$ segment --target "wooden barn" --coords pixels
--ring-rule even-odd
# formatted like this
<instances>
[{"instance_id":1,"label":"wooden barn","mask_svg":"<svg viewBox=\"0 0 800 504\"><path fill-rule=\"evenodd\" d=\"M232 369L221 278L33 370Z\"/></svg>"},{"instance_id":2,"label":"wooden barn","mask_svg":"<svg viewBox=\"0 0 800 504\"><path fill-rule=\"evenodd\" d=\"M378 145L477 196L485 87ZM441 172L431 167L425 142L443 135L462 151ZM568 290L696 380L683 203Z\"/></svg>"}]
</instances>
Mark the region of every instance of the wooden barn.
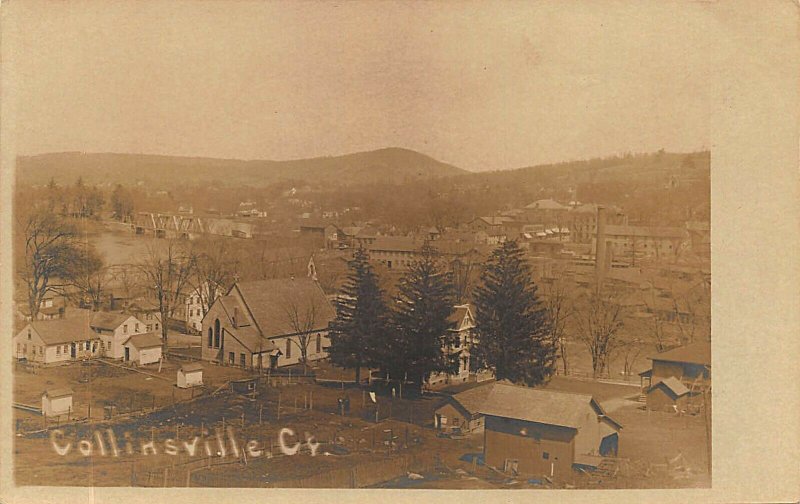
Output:
<instances>
[{"instance_id":1,"label":"wooden barn","mask_svg":"<svg viewBox=\"0 0 800 504\"><path fill-rule=\"evenodd\" d=\"M643 392L649 389L651 385L670 377L674 377L688 387L703 387L711 381L711 343L707 341L700 341L659 353L649 358L652 362L652 368L640 374Z\"/></svg>"},{"instance_id":2,"label":"wooden barn","mask_svg":"<svg viewBox=\"0 0 800 504\"><path fill-rule=\"evenodd\" d=\"M660 380L649 387L646 393L646 405L649 410L675 412L680 411L685 409L690 395L689 389L680 381L674 377L670 377L665 379Z\"/></svg>"},{"instance_id":3,"label":"wooden barn","mask_svg":"<svg viewBox=\"0 0 800 504\"><path fill-rule=\"evenodd\" d=\"M592 396L580 394L543 390L511 385L495 384L485 404L479 411L485 415L484 440L484 461L489 466L513 474L546 476L563 481L572 479L576 468L597 468L604 457L617 455L621 425L608 416L600 405Z\"/></svg>"},{"instance_id":4,"label":"wooden barn","mask_svg":"<svg viewBox=\"0 0 800 504\"><path fill-rule=\"evenodd\" d=\"M493 383L472 388L460 393L448 397L442 405L435 410L434 417L435 428L444 433L457 433L480 432L484 427L484 416L480 412L493 388Z\"/></svg>"}]
</instances>

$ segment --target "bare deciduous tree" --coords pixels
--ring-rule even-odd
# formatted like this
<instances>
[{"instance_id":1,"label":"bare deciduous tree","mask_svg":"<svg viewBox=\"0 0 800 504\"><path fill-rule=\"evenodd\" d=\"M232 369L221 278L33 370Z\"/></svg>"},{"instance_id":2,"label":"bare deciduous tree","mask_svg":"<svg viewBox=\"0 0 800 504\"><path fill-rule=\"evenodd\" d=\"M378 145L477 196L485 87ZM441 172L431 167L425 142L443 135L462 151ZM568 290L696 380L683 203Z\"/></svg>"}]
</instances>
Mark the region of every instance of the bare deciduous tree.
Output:
<instances>
[{"instance_id":1,"label":"bare deciduous tree","mask_svg":"<svg viewBox=\"0 0 800 504\"><path fill-rule=\"evenodd\" d=\"M109 277L111 282L120 289L126 299L133 298L143 293L144 283L141 271L139 267L135 265L117 265L109 268Z\"/></svg>"},{"instance_id":2,"label":"bare deciduous tree","mask_svg":"<svg viewBox=\"0 0 800 504\"><path fill-rule=\"evenodd\" d=\"M455 260L450 263L450 270L453 278L455 303L460 304L468 302L474 283L476 275L479 274L479 268L475 263L471 254L467 254L465 257Z\"/></svg>"},{"instance_id":3,"label":"bare deciduous tree","mask_svg":"<svg viewBox=\"0 0 800 504\"><path fill-rule=\"evenodd\" d=\"M143 277L147 291L157 304L161 318L162 344L163 355L166 356L168 348L168 320L173 317L176 310L181 304L196 262L194 256L177 241L169 240L165 245L148 247L147 257L138 265Z\"/></svg>"},{"instance_id":4,"label":"bare deciduous tree","mask_svg":"<svg viewBox=\"0 0 800 504\"><path fill-rule=\"evenodd\" d=\"M314 297L306 298L302 300L294 296L290 296L285 300L284 309L288 321L294 333L288 340L297 346L301 354L301 361L303 364L304 373L306 373L308 368L308 350L315 332L318 315L321 308Z\"/></svg>"},{"instance_id":5,"label":"bare deciduous tree","mask_svg":"<svg viewBox=\"0 0 800 504\"><path fill-rule=\"evenodd\" d=\"M106 290L107 283L109 279L108 269L105 267L101 258L93 249L87 247L83 253L83 260L79 261L72 265L74 269L70 272L68 284L76 289L73 296L80 303L90 306L93 311L99 310L102 302L102 297Z\"/></svg>"},{"instance_id":6,"label":"bare deciduous tree","mask_svg":"<svg viewBox=\"0 0 800 504\"><path fill-rule=\"evenodd\" d=\"M228 240L217 238L203 238L193 244L192 255L195 259L193 272L188 279L189 286L196 292L199 297L203 316L207 312L215 300L233 284L238 273L239 261Z\"/></svg>"},{"instance_id":7,"label":"bare deciduous tree","mask_svg":"<svg viewBox=\"0 0 800 504\"><path fill-rule=\"evenodd\" d=\"M596 289L585 301L581 309L577 310L576 322L579 329L578 337L586 346L590 353L592 361L593 377L597 377L607 370L611 355L621 346L620 331L623 326L621 307L612 297Z\"/></svg>"},{"instance_id":8,"label":"bare deciduous tree","mask_svg":"<svg viewBox=\"0 0 800 504\"><path fill-rule=\"evenodd\" d=\"M64 288L69 284L70 278L84 258L83 252L78 235L74 227L62 219L50 213L35 211L24 216L18 224L21 234L21 240L17 273L26 286L28 305L32 319L36 320L43 300L49 293L64 294Z\"/></svg>"},{"instance_id":9,"label":"bare deciduous tree","mask_svg":"<svg viewBox=\"0 0 800 504\"><path fill-rule=\"evenodd\" d=\"M566 285L560 281L556 280L544 289L545 304L550 321L550 330L551 338L558 349L564 375L569 373L567 343L565 335L567 321L573 318L575 312L572 297L568 291Z\"/></svg>"}]
</instances>

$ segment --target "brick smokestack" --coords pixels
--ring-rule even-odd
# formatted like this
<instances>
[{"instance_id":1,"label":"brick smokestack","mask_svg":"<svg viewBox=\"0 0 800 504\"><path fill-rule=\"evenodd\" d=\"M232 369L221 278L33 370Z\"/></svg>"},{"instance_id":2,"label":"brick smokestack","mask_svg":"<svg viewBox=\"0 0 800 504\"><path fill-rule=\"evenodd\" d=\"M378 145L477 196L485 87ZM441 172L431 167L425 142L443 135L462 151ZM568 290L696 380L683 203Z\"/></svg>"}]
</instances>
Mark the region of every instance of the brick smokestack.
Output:
<instances>
[{"instance_id":1,"label":"brick smokestack","mask_svg":"<svg viewBox=\"0 0 800 504\"><path fill-rule=\"evenodd\" d=\"M596 239L595 248L595 272L598 282L601 282L605 276L607 268L606 232L606 209L602 206L597 206L597 213Z\"/></svg>"}]
</instances>

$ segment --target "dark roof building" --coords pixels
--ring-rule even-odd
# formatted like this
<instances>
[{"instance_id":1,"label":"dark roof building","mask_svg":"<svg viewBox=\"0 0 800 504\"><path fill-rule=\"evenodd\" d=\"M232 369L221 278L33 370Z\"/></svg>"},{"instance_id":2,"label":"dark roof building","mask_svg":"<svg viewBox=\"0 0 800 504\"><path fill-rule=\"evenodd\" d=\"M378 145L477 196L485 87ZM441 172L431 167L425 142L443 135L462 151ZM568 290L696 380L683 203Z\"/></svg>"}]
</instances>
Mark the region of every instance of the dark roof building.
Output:
<instances>
[{"instance_id":1,"label":"dark roof building","mask_svg":"<svg viewBox=\"0 0 800 504\"><path fill-rule=\"evenodd\" d=\"M597 467L604 456L616 455L618 451L618 434L622 426L606 414L605 410L592 396L509 385L499 383L494 385L480 412L485 415L484 444L484 458L487 465L515 474L545 475L558 480L571 480L574 476L573 468L582 466Z\"/></svg>"},{"instance_id":2,"label":"dark roof building","mask_svg":"<svg viewBox=\"0 0 800 504\"><path fill-rule=\"evenodd\" d=\"M643 390L649 389L651 385L656 384L660 381L673 377L691 389L695 387L706 387L711 379L711 345L709 341L700 341L666 351L649 357L652 362L652 369L640 373Z\"/></svg>"}]
</instances>

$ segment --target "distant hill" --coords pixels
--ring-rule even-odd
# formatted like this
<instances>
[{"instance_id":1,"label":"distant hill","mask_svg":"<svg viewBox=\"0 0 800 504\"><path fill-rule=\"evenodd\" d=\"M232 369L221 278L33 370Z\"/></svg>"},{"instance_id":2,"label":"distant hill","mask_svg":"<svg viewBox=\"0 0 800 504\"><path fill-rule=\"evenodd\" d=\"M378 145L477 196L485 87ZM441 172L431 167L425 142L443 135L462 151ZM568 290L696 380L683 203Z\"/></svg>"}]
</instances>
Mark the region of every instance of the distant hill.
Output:
<instances>
[{"instance_id":1,"label":"distant hill","mask_svg":"<svg viewBox=\"0 0 800 504\"><path fill-rule=\"evenodd\" d=\"M58 184L71 184L80 176L87 184L118 183L128 185L137 183L191 186L208 183L231 186L263 186L282 181L302 181L310 185L328 187L380 183L401 183L459 175L469 172L412 150L397 148L386 148L372 151L336 156L284 161L255 160L251 161L137 154L91 153L66 152L20 157L17 163L17 182L23 184L46 184L52 177Z\"/></svg>"}]
</instances>

